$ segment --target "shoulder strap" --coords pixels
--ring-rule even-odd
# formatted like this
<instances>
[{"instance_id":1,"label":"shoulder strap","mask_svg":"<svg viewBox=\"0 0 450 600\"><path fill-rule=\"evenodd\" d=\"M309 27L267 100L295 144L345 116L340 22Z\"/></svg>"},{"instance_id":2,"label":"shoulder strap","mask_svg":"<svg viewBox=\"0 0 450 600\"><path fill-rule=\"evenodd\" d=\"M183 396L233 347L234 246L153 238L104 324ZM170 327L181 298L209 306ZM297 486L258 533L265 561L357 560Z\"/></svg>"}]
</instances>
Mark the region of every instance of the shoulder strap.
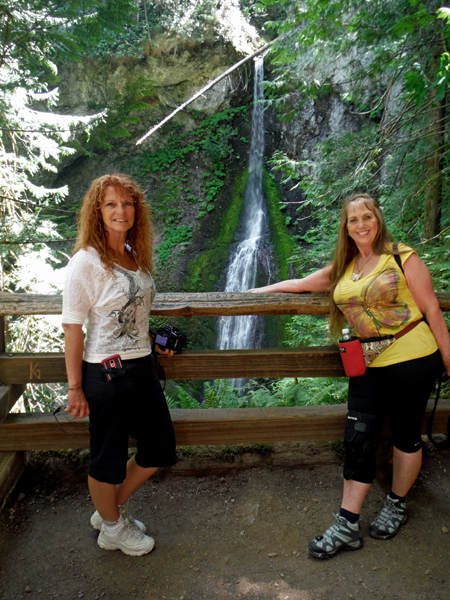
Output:
<instances>
[{"instance_id":1,"label":"shoulder strap","mask_svg":"<svg viewBox=\"0 0 450 600\"><path fill-rule=\"evenodd\" d=\"M166 384L166 379L165 372L163 366L159 363L158 356L155 349L155 344L156 334L153 330L149 329L149 333L151 334L152 340L151 346L152 348L151 357L154 369L156 374L160 381L163 381L163 385L162 388L164 392Z\"/></svg>"},{"instance_id":2,"label":"shoulder strap","mask_svg":"<svg viewBox=\"0 0 450 600\"><path fill-rule=\"evenodd\" d=\"M402 264L401 256L398 254L393 254L394 259L401 270L404 275L404 270ZM393 248L394 252L398 251L398 243L394 243L393 246Z\"/></svg>"},{"instance_id":3,"label":"shoulder strap","mask_svg":"<svg viewBox=\"0 0 450 600\"><path fill-rule=\"evenodd\" d=\"M437 442L433 439L432 432L433 422L440 394L441 383L449 378L444 370L444 373L439 376L437 384L436 394L434 406L431 414L427 424L427 436L434 446L439 450L446 450L450 448L450 416L447 423L447 436L446 440L441 441Z\"/></svg>"}]
</instances>

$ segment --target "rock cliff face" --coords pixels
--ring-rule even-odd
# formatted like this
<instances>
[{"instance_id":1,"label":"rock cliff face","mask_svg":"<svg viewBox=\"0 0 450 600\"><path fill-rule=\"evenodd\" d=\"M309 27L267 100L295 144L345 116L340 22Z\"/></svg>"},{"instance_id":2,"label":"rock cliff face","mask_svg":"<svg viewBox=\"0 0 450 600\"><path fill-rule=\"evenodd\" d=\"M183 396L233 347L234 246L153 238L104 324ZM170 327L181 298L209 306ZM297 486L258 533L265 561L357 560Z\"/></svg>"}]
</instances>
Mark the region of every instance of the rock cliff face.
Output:
<instances>
[{"instance_id":1,"label":"rock cliff face","mask_svg":"<svg viewBox=\"0 0 450 600\"><path fill-rule=\"evenodd\" d=\"M155 40L155 45L140 58L125 58L105 60L84 59L82 63L73 63L61 66L60 71L61 78L59 107L61 111L72 114L83 115L95 112L93 105L102 106L112 103L115 96L122 93L125 87L147 77L155 88L155 95L149 102L148 120L156 119L175 108L188 99L211 80L218 76L243 57L231 43L219 42L212 43L189 42L161 37ZM224 79L203 97L199 98L187 109L188 113L199 111L210 114L228 107L233 97L232 79Z\"/></svg>"},{"instance_id":2,"label":"rock cliff face","mask_svg":"<svg viewBox=\"0 0 450 600\"><path fill-rule=\"evenodd\" d=\"M61 168L53 185L69 185L69 203L78 203L93 179L105 173L124 171L134 175L145 189L153 208L158 244L167 240L174 230L191 232L182 243L174 243L170 254L170 260L158 269L159 288L178 291L197 288L192 281L192 265L203 253L213 250L223 231L238 177L246 167L248 160L248 145L251 135L249 119L252 99L252 62L219 83L174 118L177 135L196 132L210 117L243 106L248 106L247 114L239 112L225 122L231 127L206 131L202 142L195 150L180 157L175 157L173 143L175 132L171 125L151 136L140 147L134 144L150 128L209 82L243 57L230 42L220 41L189 42L161 37L141 58L125 58L106 61L86 60L79 64L63 65L60 70L61 79L59 108L61 112L81 115L90 114L109 104L129 86L144 78L151 79L154 95L142 99L148 106L139 112L137 122L127 126L131 135L114 141L111 150L97 150L93 157L79 156L68 160ZM317 156L315 146L337 129L354 130L360 126L357 118L349 114L337 95L332 95L306 104L293 121L285 124L269 109L265 116L266 139L265 156L268 161L275 150L282 150L296 160L314 160ZM282 199L289 203L284 206L285 228L292 236L305 233L308 221L298 219L298 203L303 199L301 191L282 184L280 174L274 171L271 176L277 182ZM148 167L148 156L166 152L172 142L172 155L165 167L158 170ZM214 173L219 172L220 188L212 204L207 198L206 182L213 186ZM211 275L207 282L203 276L201 289L214 289L218 279ZM225 269L226 251L219 266ZM216 136L213 143L208 144L208 136ZM145 164L147 168L131 166ZM267 77L271 77L269 66Z\"/></svg>"},{"instance_id":3,"label":"rock cliff face","mask_svg":"<svg viewBox=\"0 0 450 600\"><path fill-rule=\"evenodd\" d=\"M155 149L164 145L164 139L156 135L149 138L139 149L134 143L164 117L236 62L242 57L230 43L189 43L161 38L155 44L156 50L146 53L141 59L131 58L104 60L85 59L82 63L72 63L60 66L59 110L66 114L86 115L96 113L112 103L115 97L124 93L127 87L143 79L149 80L154 90L153 96L140 99L148 105L146 109L134 114L138 117L136 124L126 124L131 136L118 139L112 143L113 149L106 152L97 149L93 158L79 156L66 160L61 166L56 184L69 183L69 202L79 201L90 181L101 174L120 170L122 156L136 155L144 150ZM190 131L199 125L199 113L203 117L250 100L240 75L225 79L175 117L174 122Z\"/></svg>"},{"instance_id":4,"label":"rock cliff face","mask_svg":"<svg viewBox=\"0 0 450 600\"><path fill-rule=\"evenodd\" d=\"M308 160L313 161L319 159L319 154L316 148L317 144L324 142L329 136L338 131L358 131L361 125L360 118L349 113L348 107L341 100L337 94L331 94L327 96L314 101L309 101L305 103L292 122L280 125L280 148L295 160L304 161Z\"/></svg>"}]
</instances>

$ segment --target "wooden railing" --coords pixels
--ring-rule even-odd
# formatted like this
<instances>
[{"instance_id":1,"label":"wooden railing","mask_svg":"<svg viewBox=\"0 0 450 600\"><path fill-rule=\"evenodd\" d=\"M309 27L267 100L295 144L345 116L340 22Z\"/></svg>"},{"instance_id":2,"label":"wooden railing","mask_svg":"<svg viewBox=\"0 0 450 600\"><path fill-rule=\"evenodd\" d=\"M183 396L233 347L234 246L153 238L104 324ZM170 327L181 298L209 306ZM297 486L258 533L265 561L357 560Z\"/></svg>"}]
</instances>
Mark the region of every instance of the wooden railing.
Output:
<instances>
[{"instance_id":1,"label":"wooden railing","mask_svg":"<svg viewBox=\"0 0 450 600\"><path fill-rule=\"evenodd\" d=\"M9 413L12 407L20 396L26 383L66 382L67 378L63 355L59 353L42 353L6 354L4 344L4 317L20 315L49 315L62 314L62 296L46 296L0 293L0 504L3 489L14 476L12 466L5 467L5 456L10 454L9 465L17 463L18 452L44 449L87 448L89 441L87 419L73 420L63 412L55 416L48 414L25 414ZM292 441L315 441L341 439L347 410L344 405L314 407L195 410L171 410L178 445L217 444ZM160 357L168 380L180 380L246 378L263 377L271 378L288 377L335 377L344 375L338 350L334 347L323 347L267 349L259 350L233 350L185 351L171 358ZM324 293L308 294L275 294L205 293L201 294L157 294L152 309L152 315L170 317L258 315L328 315L328 295ZM434 426L434 432L445 432L447 420L450 414L450 401L445 400L440 403ZM450 311L450 294L440 293L438 297L442 311Z\"/></svg>"}]
</instances>

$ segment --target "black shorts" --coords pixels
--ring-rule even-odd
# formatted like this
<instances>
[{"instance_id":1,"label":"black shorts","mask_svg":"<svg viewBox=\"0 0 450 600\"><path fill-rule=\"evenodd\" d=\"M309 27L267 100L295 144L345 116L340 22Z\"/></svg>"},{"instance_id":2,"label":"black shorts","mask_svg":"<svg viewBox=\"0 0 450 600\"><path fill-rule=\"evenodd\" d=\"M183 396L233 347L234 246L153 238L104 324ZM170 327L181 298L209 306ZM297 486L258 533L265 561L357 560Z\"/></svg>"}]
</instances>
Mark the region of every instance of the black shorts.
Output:
<instances>
[{"instance_id":1,"label":"black shorts","mask_svg":"<svg viewBox=\"0 0 450 600\"><path fill-rule=\"evenodd\" d=\"M390 428L394 446L405 453L413 453L421 449L421 430L428 399L438 376L442 372L443 366L440 352L436 351L432 355L388 366L368 368L363 376L349 378L348 409L377 416L384 420L385 416L389 415Z\"/></svg>"},{"instance_id":2,"label":"black shorts","mask_svg":"<svg viewBox=\"0 0 450 600\"><path fill-rule=\"evenodd\" d=\"M108 381L104 370L101 364L83 362L83 390L89 405L90 413L89 417L90 449L89 475L98 481L113 484L121 484L126 476L126 466L128 458L128 445L130 436L137 441L136 463L143 468L170 466L176 463L176 450L174 430L167 404L159 381L153 369L151 354L141 358L123 361L125 375L115 377Z\"/></svg>"}]
</instances>

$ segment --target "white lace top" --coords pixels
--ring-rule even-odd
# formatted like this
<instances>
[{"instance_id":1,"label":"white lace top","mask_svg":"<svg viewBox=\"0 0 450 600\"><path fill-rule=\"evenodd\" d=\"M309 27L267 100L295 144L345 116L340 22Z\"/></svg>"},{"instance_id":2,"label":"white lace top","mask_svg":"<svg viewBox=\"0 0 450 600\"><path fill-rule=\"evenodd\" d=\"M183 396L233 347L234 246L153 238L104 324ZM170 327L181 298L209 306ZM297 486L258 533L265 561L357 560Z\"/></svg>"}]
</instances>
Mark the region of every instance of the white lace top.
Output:
<instances>
[{"instance_id":1,"label":"white lace top","mask_svg":"<svg viewBox=\"0 0 450 600\"><path fill-rule=\"evenodd\" d=\"M149 326L148 321L151 307L155 294L155 286L151 275L140 271L134 272L117 266L112 273L104 268L96 251L92 248L77 252L68 264L64 289L62 322L66 324L84 324L87 319L84 355L84 360L91 363L97 363L114 354L119 354L123 360L138 358L152 353L148 332Z\"/></svg>"}]
</instances>

